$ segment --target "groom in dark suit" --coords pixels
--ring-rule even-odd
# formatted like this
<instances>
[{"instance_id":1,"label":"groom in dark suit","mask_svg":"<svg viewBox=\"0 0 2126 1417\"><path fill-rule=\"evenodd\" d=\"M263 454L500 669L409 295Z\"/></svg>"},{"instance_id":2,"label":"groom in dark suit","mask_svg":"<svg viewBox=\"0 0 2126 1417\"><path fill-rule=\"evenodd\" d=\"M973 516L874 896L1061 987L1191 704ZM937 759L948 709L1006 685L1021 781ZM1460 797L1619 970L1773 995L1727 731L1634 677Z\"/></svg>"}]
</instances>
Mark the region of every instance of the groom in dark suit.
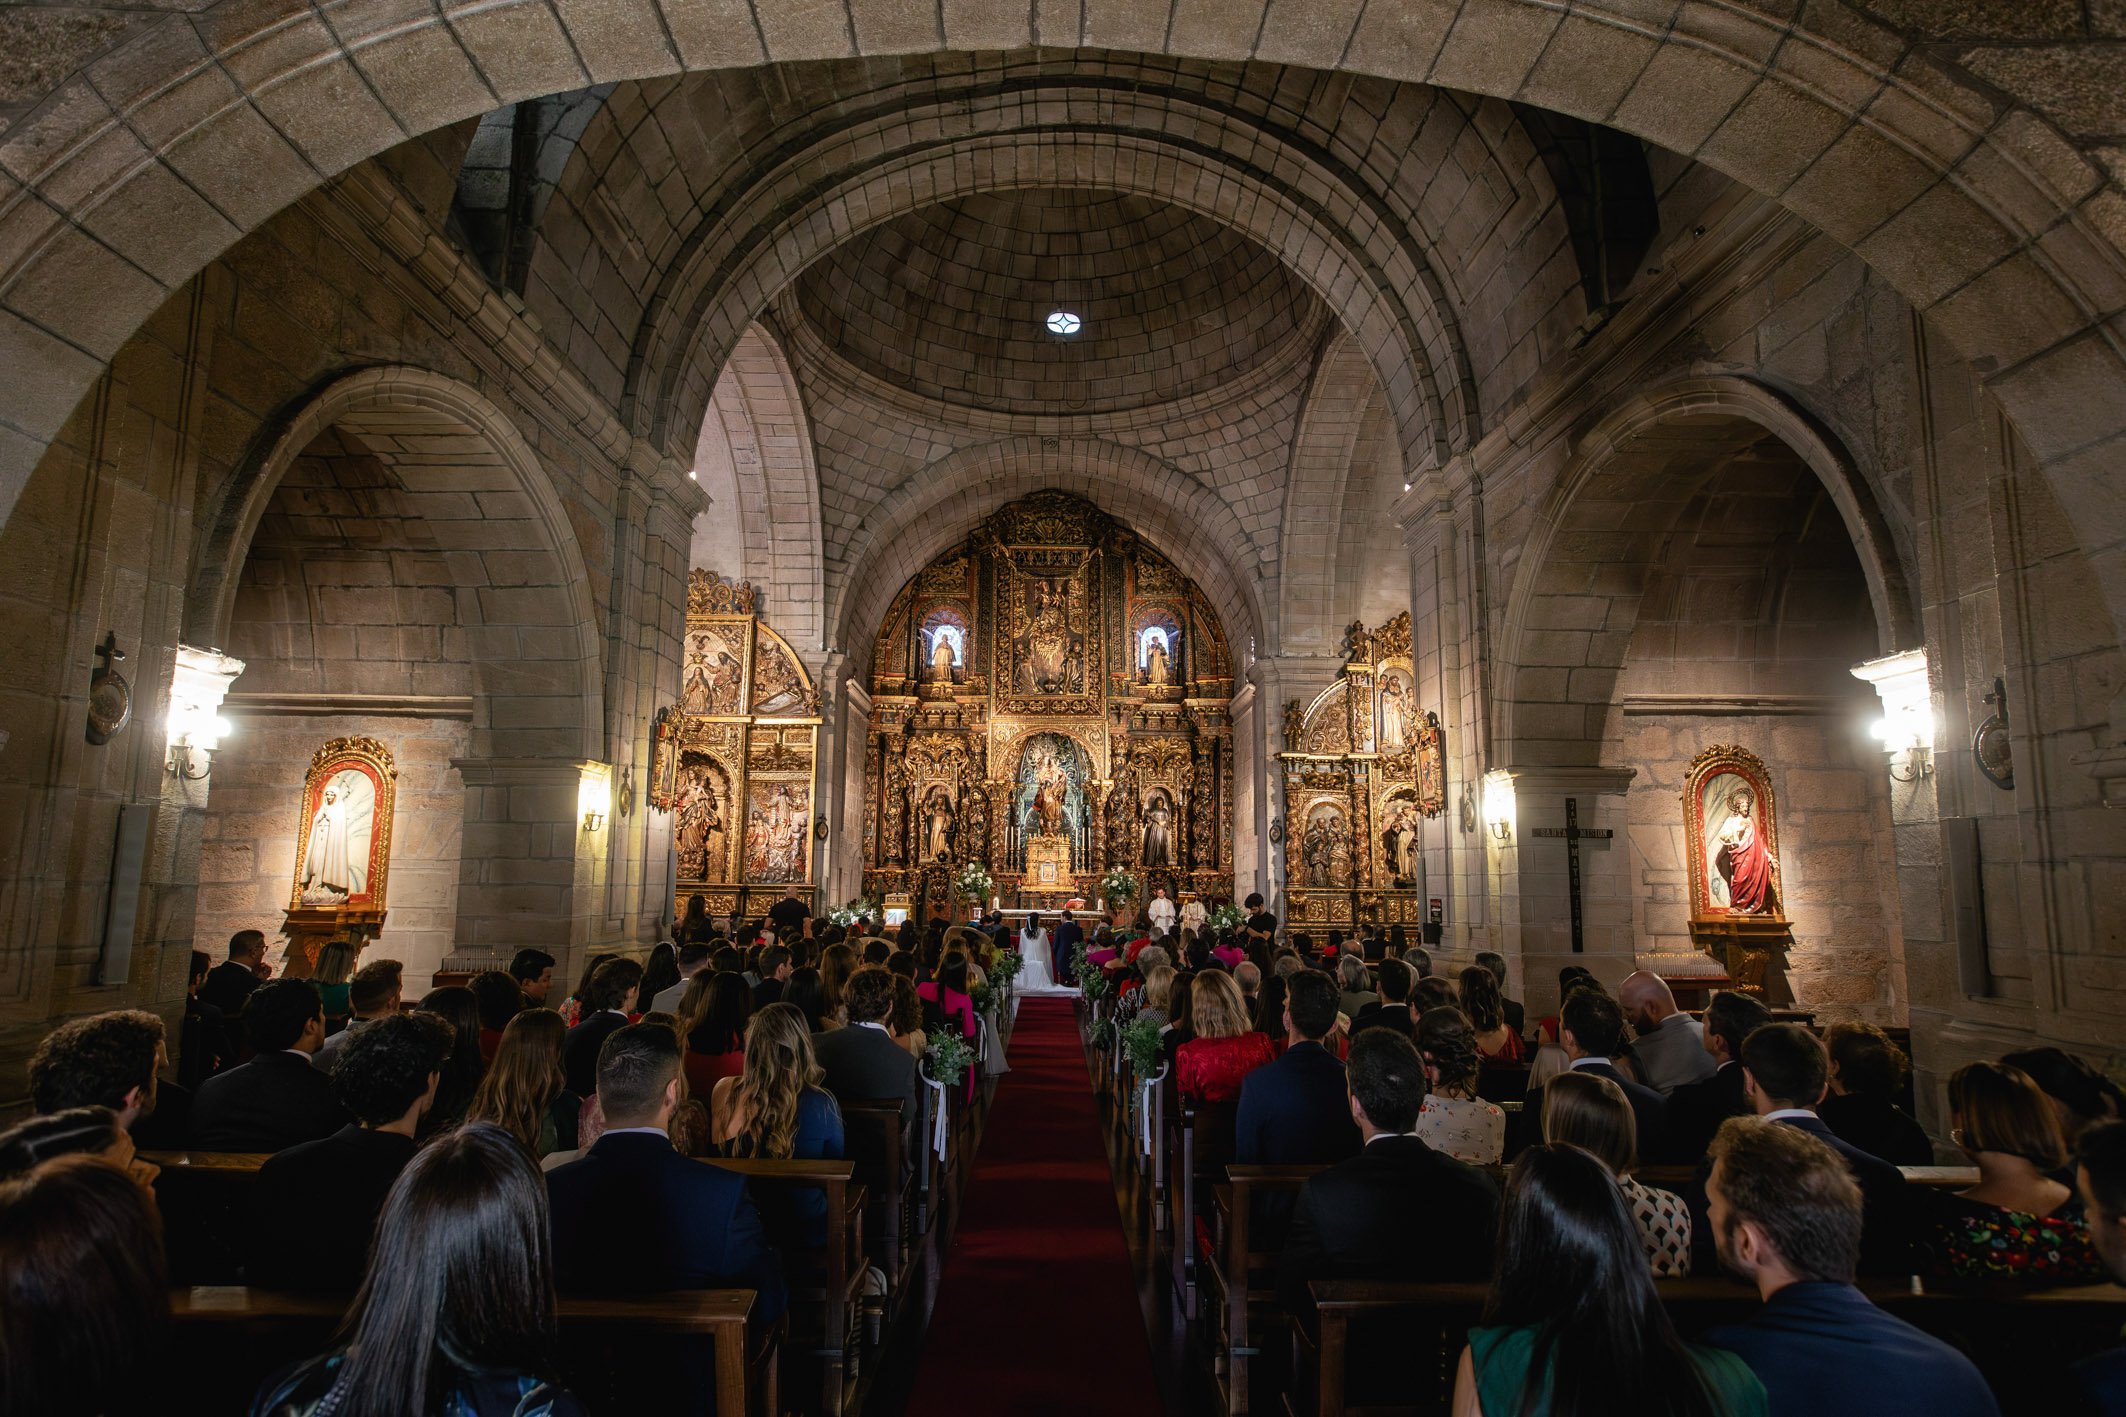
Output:
<instances>
[{"instance_id":1,"label":"groom in dark suit","mask_svg":"<svg viewBox=\"0 0 2126 1417\"><path fill-rule=\"evenodd\" d=\"M1052 935L1053 974L1059 983L1074 982L1071 977L1072 953L1085 941L1082 926L1075 920L1070 910L1065 909Z\"/></svg>"}]
</instances>

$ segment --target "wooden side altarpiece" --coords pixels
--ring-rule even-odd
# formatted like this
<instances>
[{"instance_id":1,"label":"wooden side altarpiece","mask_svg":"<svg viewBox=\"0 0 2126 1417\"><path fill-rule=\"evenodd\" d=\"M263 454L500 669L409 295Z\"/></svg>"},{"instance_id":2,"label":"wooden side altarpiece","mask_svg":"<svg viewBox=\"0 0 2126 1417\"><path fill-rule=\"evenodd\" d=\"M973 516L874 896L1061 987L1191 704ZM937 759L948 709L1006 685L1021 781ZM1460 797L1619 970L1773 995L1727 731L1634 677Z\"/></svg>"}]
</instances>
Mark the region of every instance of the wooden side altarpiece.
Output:
<instances>
[{"instance_id":1,"label":"wooden side altarpiece","mask_svg":"<svg viewBox=\"0 0 2126 1417\"><path fill-rule=\"evenodd\" d=\"M316 751L306 774L295 822L296 855L290 897L282 932L288 941L284 966L287 977L309 977L320 948L335 939L362 945L379 936L385 920L397 770L389 747L368 736L330 739Z\"/></svg>"}]
</instances>

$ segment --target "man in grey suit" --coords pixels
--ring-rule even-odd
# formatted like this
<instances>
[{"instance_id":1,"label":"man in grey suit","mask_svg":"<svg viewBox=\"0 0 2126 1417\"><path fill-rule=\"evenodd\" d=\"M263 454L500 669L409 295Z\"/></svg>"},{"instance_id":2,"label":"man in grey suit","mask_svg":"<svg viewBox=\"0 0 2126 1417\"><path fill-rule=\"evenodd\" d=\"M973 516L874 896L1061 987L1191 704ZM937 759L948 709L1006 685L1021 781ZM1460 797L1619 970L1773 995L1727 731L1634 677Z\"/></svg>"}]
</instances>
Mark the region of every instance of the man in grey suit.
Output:
<instances>
[{"instance_id":1,"label":"man in grey suit","mask_svg":"<svg viewBox=\"0 0 2126 1417\"><path fill-rule=\"evenodd\" d=\"M1711 1076L1716 1065L1703 1046L1703 1025L1678 1009L1668 983L1649 971L1639 971L1627 976L1618 989L1619 1003L1636 1036L1630 1051L1641 1082L1665 1096L1683 1085L1702 1081Z\"/></svg>"},{"instance_id":2,"label":"man in grey suit","mask_svg":"<svg viewBox=\"0 0 2126 1417\"><path fill-rule=\"evenodd\" d=\"M888 1024L895 995L894 975L883 966L866 965L852 972L843 990L848 1026L811 1035L817 1061L824 1072L824 1086L844 1103L899 1098L904 1099L903 1118L904 1158L911 1167L918 1142L916 1128L921 1112L921 1084L915 1056L895 1041Z\"/></svg>"}]
</instances>

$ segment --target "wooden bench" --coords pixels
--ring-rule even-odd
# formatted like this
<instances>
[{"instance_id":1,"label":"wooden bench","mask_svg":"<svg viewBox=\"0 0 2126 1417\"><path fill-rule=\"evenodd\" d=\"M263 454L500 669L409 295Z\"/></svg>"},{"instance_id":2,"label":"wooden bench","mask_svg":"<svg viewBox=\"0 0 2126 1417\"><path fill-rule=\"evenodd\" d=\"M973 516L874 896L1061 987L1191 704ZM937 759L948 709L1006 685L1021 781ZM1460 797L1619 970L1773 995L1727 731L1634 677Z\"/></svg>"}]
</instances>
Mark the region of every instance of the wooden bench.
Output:
<instances>
[{"instance_id":1,"label":"wooden bench","mask_svg":"<svg viewBox=\"0 0 2126 1417\"><path fill-rule=\"evenodd\" d=\"M1278 1251L1261 1246L1261 1235L1255 1226L1256 1200L1268 1195L1295 1196L1307 1179L1329 1168L1323 1165L1271 1166L1230 1164L1225 1170L1229 1181L1214 1192L1217 1221L1217 1263L1210 1270L1203 1286L1216 1343L1222 1341L1223 1387L1226 1412L1235 1417L1250 1411L1251 1360L1260 1355L1257 1320L1275 1311Z\"/></svg>"},{"instance_id":2,"label":"wooden bench","mask_svg":"<svg viewBox=\"0 0 2126 1417\"><path fill-rule=\"evenodd\" d=\"M747 1332L756 1296L749 1290L680 1291L629 1298L563 1298L557 1301L559 1379L575 1388L588 1374L570 1364L612 1340L638 1345L692 1336L707 1339L713 1350L715 1411L719 1417L773 1417L780 1409L775 1378L779 1326ZM256 1384L280 1366L326 1350L350 1302L345 1295L287 1293L234 1286L177 1287L171 1294L174 1340L171 1349L185 1369L188 1401L205 1410L245 1410ZM216 1399L200 1386L218 1383L230 1389ZM612 1393L605 1399L634 1406L625 1393ZM578 1395L596 1404L597 1393L578 1387Z\"/></svg>"},{"instance_id":3,"label":"wooden bench","mask_svg":"<svg viewBox=\"0 0 2126 1417\"><path fill-rule=\"evenodd\" d=\"M1468 1328L1479 1321L1490 1287L1483 1283L1418 1283L1371 1281L1315 1281L1308 1286L1315 1305L1315 1332L1295 1319L1290 1326L1304 1367L1313 1368L1313 1417L1400 1417L1447 1412L1451 1401L1454 1372ZM2126 1289L2114 1284L2022 1291L1930 1289L1905 1281L1863 1281L1861 1288L1874 1303L1970 1354L1998 1390L2008 1384L2042 1380L2064 1367L2060 1361L2096 1351L2116 1336ZM1657 1281L1655 1287L1681 1333L1693 1338L1720 1324L1745 1320L1761 1308L1755 1290L1725 1277ZM1392 1335L1394 1388L1414 1401L1366 1404L1350 1401L1355 1325Z\"/></svg>"}]
</instances>

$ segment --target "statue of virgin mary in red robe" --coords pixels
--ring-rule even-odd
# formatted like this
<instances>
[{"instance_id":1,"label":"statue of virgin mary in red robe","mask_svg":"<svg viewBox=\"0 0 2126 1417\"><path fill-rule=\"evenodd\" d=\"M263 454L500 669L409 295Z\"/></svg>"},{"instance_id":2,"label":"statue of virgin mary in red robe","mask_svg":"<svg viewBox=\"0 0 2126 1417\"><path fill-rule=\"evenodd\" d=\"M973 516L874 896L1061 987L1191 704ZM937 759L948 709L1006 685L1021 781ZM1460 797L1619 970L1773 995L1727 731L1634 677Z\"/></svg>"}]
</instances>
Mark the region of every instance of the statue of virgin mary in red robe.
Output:
<instances>
[{"instance_id":1,"label":"statue of virgin mary in red robe","mask_svg":"<svg viewBox=\"0 0 2126 1417\"><path fill-rule=\"evenodd\" d=\"M1713 837L1718 844L1712 863L1728 887L1728 912L1738 914L1765 914L1773 908L1775 863L1754 816L1754 790L1747 786L1738 786L1726 796L1727 816Z\"/></svg>"}]
</instances>

